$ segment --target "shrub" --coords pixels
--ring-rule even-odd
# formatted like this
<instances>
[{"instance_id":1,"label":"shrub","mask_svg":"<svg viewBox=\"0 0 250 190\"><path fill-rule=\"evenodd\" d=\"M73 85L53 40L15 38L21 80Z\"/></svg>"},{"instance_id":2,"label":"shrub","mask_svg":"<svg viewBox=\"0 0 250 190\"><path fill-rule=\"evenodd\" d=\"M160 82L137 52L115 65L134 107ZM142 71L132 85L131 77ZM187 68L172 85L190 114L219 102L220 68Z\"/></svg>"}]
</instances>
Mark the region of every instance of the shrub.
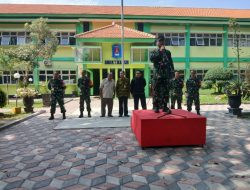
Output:
<instances>
[{"instance_id":1,"label":"shrub","mask_svg":"<svg viewBox=\"0 0 250 190\"><path fill-rule=\"evenodd\" d=\"M211 87L211 82L209 82L210 87L212 88L213 85L217 88L219 93L222 93L222 90L226 83L227 82L233 78L233 73L229 70L222 68L215 68L208 70L204 78L204 81L212 81L212 85Z\"/></svg>"},{"instance_id":2,"label":"shrub","mask_svg":"<svg viewBox=\"0 0 250 190\"><path fill-rule=\"evenodd\" d=\"M7 97L5 92L0 89L0 108L4 107L6 105L7 101Z\"/></svg>"}]
</instances>

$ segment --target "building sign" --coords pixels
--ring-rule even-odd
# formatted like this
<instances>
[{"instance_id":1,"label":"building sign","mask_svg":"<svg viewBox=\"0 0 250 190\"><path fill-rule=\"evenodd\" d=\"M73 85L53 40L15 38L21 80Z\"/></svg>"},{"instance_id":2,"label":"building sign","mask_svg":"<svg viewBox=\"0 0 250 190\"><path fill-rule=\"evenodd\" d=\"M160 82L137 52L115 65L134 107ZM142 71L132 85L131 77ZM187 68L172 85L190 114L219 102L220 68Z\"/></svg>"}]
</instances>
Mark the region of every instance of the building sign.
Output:
<instances>
[{"instance_id":1,"label":"building sign","mask_svg":"<svg viewBox=\"0 0 250 190\"><path fill-rule=\"evenodd\" d=\"M121 58L122 56L121 45L119 44L116 44L112 45L112 57L115 58Z\"/></svg>"},{"instance_id":2,"label":"building sign","mask_svg":"<svg viewBox=\"0 0 250 190\"><path fill-rule=\"evenodd\" d=\"M122 61L120 60L105 60L105 64L122 64ZM128 60L124 60L124 64L129 64L129 61Z\"/></svg>"}]
</instances>

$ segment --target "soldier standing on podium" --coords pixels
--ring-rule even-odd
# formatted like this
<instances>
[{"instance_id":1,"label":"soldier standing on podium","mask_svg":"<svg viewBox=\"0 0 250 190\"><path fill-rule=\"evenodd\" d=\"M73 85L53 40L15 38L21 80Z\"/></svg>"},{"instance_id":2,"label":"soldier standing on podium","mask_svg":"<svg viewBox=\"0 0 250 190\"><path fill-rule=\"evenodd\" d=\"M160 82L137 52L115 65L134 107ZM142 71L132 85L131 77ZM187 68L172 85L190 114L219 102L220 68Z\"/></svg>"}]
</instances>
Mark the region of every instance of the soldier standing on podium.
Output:
<instances>
[{"instance_id":1,"label":"soldier standing on podium","mask_svg":"<svg viewBox=\"0 0 250 190\"><path fill-rule=\"evenodd\" d=\"M164 113L169 114L171 114L171 111L167 105L169 101L170 82L171 80L174 76L174 67L173 62L170 51L165 49L165 41L163 36L159 36L157 42L157 44L158 48L154 50L151 54L150 60L153 62L154 69L153 80L152 82L154 94L153 97L153 105L155 113L158 113L162 103L162 108Z\"/></svg>"}]
</instances>

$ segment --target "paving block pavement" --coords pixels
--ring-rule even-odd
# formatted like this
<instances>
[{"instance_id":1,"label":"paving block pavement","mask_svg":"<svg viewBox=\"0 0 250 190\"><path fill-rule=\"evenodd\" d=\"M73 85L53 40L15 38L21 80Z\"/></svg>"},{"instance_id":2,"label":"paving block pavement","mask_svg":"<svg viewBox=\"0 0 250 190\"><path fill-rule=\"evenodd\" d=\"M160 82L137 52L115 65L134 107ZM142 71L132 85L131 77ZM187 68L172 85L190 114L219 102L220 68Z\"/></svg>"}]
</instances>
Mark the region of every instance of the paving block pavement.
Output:
<instances>
[{"instance_id":1,"label":"paving block pavement","mask_svg":"<svg viewBox=\"0 0 250 190\"><path fill-rule=\"evenodd\" d=\"M55 114L56 118L53 122L48 120L49 112L25 121L14 126L0 131L0 189L44 189L48 190L61 189L73 190L84 189L118 189L159 189L184 190L188 189L201 190L238 190L249 189L250 183L250 118L230 118L226 113L226 106L201 106L202 114L207 117L207 144L203 147L192 146L184 147L161 147L141 149L136 140L130 128L108 128L65 130L53 130L55 126L60 125L61 119L61 113ZM77 100L66 104L68 117L73 119L80 103ZM98 100L93 100L94 110L99 110ZM245 111L249 109L249 105L243 105ZM129 106L133 105L130 99ZM83 117L82 122L85 122Z\"/></svg>"}]
</instances>

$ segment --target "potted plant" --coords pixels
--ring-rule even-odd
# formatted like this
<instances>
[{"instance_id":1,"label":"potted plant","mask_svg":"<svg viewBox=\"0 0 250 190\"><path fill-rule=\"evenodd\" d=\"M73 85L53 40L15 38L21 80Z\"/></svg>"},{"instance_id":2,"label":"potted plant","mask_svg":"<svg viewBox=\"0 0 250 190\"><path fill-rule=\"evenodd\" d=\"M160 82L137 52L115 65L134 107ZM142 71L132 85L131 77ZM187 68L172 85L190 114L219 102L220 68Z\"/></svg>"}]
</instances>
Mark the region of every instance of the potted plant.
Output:
<instances>
[{"instance_id":1,"label":"potted plant","mask_svg":"<svg viewBox=\"0 0 250 190\"><path fill-rule=\"evenodd\" d=\"M48 88L48 83L46 82L42 82L42 84L40 86L40 91L42 98L44 108L45 107L49 107L50 105L50 96L51 98L50 92Z\"/></svg>"},{"instance_id":2,"label":"potted plant","mask_svg":"<svg viewBox=\"0 0 250 190\"><path fill-rule=\"evenodd\" d=\"M0 88L0 108L4 107L6 105L7 99L6 95ZM1 112L0 114L1 116Z\"/></svg>"},{"instance_id":3,"label":"potted plant","mask_svg":"<svg viewBox=\"0 0 250 190\"><path fill-rule=\"evenodd\" d=\"M27 113L33 113L33 110L34 98L37 94L37 92L33 89L27 87L25 88L21 88L17 89L17 95L21 97L22 99L23 97L24 110Z\"/></svg>"},{"instance_id":4,"label":"potted plant","mask_svg":"<svg viewBox=\"0 0 250 190\"><path fill-rule=\"evenodd\" d=\"M240 105L241 105L242 89L242 83L238 81L231 81L227 83L224 88L225 88L225 93L227 94L228 98L228 103L230 107L230 108L235 109L239 109Z\"/></svg>"}]
</instances>

